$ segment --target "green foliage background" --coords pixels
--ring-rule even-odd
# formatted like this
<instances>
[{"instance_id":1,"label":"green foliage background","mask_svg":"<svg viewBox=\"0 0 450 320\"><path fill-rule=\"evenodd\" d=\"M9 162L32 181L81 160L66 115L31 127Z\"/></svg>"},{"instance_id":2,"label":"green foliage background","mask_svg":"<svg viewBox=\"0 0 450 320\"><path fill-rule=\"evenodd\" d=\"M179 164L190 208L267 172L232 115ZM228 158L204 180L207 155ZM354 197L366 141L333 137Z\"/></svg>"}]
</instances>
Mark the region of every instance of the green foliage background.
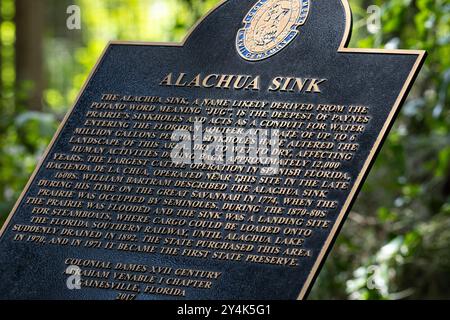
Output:
<instances>
[{"instance_id":1,"label":"green foliage background","mask_svg":"<svg viewBox=\"0 0 450 320\"><path fill-rule=\"evenodd\" d=\"M354 19L354 29L350 47L424 49L429 53L427 61L365 185L311 294L311 299L415 299L450 298L450 82L450 0L350 0ZM191 26L206 12L217 4L219 0L75 0L42 0L50 17L46 18L45 33L35 36L42 37L45 53L44 65L46 84L41 106L31 106L24 101L33 89L33 83L17 83L15 65L15 0L0 0L1 75L0 100L0 226L6 218L65 113L74 101L82 85L108 40L181 41ZM66 27L66 7L74 2L82 8L82 30L69 31ZM382 11L382 29L376 34L369 33L365 24L369 15L366 9L371 5L378 5Z\"/></svg>"}]
</instances>

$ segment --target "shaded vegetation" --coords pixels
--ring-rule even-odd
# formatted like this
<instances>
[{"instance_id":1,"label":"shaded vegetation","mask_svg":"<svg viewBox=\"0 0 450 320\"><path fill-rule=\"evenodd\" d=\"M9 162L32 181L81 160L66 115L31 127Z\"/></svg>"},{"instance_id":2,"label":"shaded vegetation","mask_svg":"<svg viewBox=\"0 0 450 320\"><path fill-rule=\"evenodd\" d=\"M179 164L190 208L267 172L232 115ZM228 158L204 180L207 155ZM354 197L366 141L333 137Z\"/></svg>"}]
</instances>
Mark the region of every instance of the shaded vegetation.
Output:
<instances>
[{"instance_id":1,"label":"shaded vegetation","mask_svg":"<svg viewBox=\"0 0 450 320\"><path fill-rule=\"evenodd\" d=\"M427 50L429 54L426 64L401 113L313 290L310 298L333 299L366 299L449 298L450 294L450 135L450 2L446 0L350 0L355 22L351 47L380 47ZM39 0L46 15L44 19L32 19L31 29L39 32L29 33L29 20L24 19L28 6L18 4L35 0L0 0L0 224L4 221L19 195L65 113L73 102L87 76L107 42L114 39L152 41L180 41L192 25L208 10L216 4L218 0L109 0L95 1ZM22 48L32 36L37 47L42 46L44 61L30 73L19 66L17 61L33 61L34 48ZM82 9L82 29L70 31L66 27L66 7L74 2ZM368 18L367 7L375 4L381 8L382 29L375 33L369 33L365 24ZM42 79L38 85L29 79Z\"/></svg>"}]
</instances>

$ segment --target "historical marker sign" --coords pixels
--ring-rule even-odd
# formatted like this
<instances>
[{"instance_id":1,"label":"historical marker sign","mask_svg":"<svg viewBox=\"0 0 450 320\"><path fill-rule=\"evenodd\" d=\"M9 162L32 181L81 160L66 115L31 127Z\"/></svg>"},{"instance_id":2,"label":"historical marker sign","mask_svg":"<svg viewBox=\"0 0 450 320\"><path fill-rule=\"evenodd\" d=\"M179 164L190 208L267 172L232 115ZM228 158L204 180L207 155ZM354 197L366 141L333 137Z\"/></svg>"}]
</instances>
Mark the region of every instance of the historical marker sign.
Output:
<instances>
[{"instance_id":1,"label":"historical marker sign","mask_svg":"<svg viewBox=\"0 0 450 320\"><path fill-rule=\"evenodd\" d=\"M106 49L2 230L0 244L0 298L100 299L294 299L306 297L333 242L424 60L424 51L346 49L351 29L351 14L347 0L229 0L218 6L192 32L183 44L112 42Z\"/></svg>"}]
</instances>

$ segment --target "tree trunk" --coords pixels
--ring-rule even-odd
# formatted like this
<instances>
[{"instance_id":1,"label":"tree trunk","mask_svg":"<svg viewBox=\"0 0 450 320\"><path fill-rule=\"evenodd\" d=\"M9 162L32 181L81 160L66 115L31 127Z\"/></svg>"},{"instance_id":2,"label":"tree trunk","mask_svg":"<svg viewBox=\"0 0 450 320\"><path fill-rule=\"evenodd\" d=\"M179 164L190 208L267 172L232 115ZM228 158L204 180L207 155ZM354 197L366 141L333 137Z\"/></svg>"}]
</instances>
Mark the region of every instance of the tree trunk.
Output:
<instances>
[{"instance_id":1,"label":"tree trunk","mask_svg":"<svg viewBox=\"0 0 450 320\"><path fill-rule=\"evenodd\" d=\"M29 110L41 110L43 105L42 101L43 91L45 88L43 49L43 44L45 13L44 0L15 0L16 10L16 14L15 18L16 28L16 71L17 101L18 107L24 107Z\"/></svg>"}]
</instances>

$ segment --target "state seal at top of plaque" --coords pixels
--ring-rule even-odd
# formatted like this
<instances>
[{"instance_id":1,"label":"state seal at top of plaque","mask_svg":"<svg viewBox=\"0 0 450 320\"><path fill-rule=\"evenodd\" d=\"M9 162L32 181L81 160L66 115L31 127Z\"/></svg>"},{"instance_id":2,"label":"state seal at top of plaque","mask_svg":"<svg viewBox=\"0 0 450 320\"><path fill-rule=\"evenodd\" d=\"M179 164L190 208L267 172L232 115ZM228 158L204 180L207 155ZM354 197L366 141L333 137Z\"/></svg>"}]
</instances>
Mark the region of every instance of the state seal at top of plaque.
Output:
<instances>
[{"instance_id":1,"label":"state seal at top of plaque","mask_svg":"<svg viewBox=\"0 0 450 320\"><path fill-rule=\"evenodd\" d=\"M237 49L241 57L249 61L257 61L265 59L274 55L279 52L292 42L299 32L298 27L305 23L309 13L310 7L310 0L259 0L252 8L245 17L243 21L246 26L238 31L236 42Z\"/></svg>"}]
</instances>

